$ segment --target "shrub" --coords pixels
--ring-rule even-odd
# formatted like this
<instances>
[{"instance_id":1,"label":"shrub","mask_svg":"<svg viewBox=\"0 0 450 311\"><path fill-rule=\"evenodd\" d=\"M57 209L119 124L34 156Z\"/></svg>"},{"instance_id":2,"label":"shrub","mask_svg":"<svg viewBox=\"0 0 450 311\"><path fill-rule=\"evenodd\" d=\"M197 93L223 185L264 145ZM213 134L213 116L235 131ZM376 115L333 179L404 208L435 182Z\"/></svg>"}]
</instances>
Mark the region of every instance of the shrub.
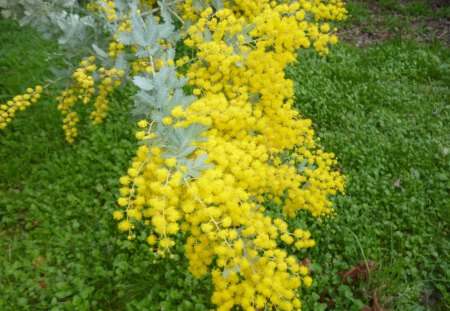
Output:
<instances>
[{"instance_id":1,"label":"shrub","mask_svg":"<svg viewBox=\"0 0 450 311\"><path fill-rule=\"evenodd\" d=\"M311 286L312 280L307 267L300 264L295 252L315 245L308 228L289 226L289 219L299 217L299 211L306 210L319 219L333 215L332 196L344 191L344 178L334 167L337 162L334 154L325 152L318 146L310 120L304 119L293 107L293 82L285 77L284 69L295 61L297 49L313 47L320 55L328 54L329 46L337 43L336 30L325 20L338 21L344 19L346 11L340 0L322 1L213 1L190 0L182 1L91 1L84 8L75 1L26 1L11 3L5 12L20 19L22 24L31 24L50 37L58 34L61 47L78 67L59 72L56 78L68 80L67 87L58 97L58 108L63 114L67 142L73 143L78 133L76 128L83 105L92 105L91 120L97 125L107 116L108 98L115 89L131 82L136 88L132 114L139 128L136 134L140 144L127 174L121 178L119 207L112 216L118 221L118 229L126 233L129 239L145 240L156 257L174 257L173 247L183 243L190 271L196 278L209 273L215 288L211 300L221 310L228 310L236 306L249 310L275 307L285 311L302 307L297 291L300 286ZM40 86L29 94L16 97L4 110L15 105L25 107L41 92ZM14 113L1 114L0 126L6 127Z\"/></svg>"}]
</instances>

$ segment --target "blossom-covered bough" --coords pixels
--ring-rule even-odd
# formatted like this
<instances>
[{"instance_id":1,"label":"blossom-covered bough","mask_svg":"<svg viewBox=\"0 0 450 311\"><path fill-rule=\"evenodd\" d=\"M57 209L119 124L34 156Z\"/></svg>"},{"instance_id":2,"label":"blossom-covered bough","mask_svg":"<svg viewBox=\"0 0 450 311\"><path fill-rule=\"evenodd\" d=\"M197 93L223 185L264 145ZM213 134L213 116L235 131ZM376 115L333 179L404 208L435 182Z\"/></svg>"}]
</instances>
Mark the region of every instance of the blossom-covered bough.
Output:
<instances>
[{"instance_id":1,"label":"blossom-covered bough","mask_svg":"<svg viewBox=\"0 0 450 311\"><path fill-rule=\"evenodd\" d=\"M121 185L119 207L114 213L119 229L127 233L129 240L144 232L151 250L158 256L170 255L175 244L183 241L190 272L197 277L210 273L214 286L212 301L219 310L229 310L236 306L246 310L278 309L283 310L301 309L298 287L312 284L308 268L299 264L299 259L286 250L310 248L315 244L308 229L288 227L289 218L298 217L300 211L307 210L315 217L325 217L333 213L332 197L344 189L344 177L333 168L336 164L335 156L322 150L316 143L310 120L304 119L294 107L293 82L285 77L285 68L296 60L298 49L312 47L321 55L328 54L330 45L337 43L335 31L328 22L345 19L346 11L341 0L287 0L271 1L222 0L150 1L97 0L87 3L86 10L75 1L43 1L21 0L5 6L7 14L14 15L25 24L30 23L48 36L59 35L59 44L69 53L87 53L75 70L66 75L69 82L58 98L58 107L64 116L64 128L67 140L72 143L77 135L78 110L80 104L93 106L91 116L93 123L100 123L107 115L109 94L119 87L132 83L137 86L132 113L140 129L136 134L141 143L126 175L120 178ZM10 121L9 115L0 114L0 129ZM28 98L37 99L40 89L29 91ZM1 108L7 109L18 101L14 100Z\"/></svg>"}]
</instances>

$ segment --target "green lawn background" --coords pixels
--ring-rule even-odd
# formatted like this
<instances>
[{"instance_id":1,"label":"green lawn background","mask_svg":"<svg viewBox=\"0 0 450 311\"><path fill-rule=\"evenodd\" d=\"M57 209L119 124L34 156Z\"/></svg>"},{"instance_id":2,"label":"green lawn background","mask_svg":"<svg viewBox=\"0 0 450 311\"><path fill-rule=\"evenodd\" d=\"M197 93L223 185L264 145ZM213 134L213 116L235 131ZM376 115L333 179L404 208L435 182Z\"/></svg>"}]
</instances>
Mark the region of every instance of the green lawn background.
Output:
<instances>
[{"instance_id":1,"label":"green lawn background","mask_svg":"<svg viewBox=\"0 0 450 311\"><path fill-rule=\"evenodd\" d=\"M356 47L351 41L339 44L324 60L312 52L301 52L298 63L286 72L295 81L296 103L303 116L311 119L325 149L338 154L341 169L348 177L347 196L336 198L337 218L318 224L305 215L304 222L311 226L318 245L306 253L298 253L300 258L311 260L314 282L312 288L301 292L305 310L360 310L365 305L374 307L376 302L392 310L444 310L450 306L449 228L450 160L450 50L438 42L422 43L394 38L383 42L373 42L370 46ZM126 170L135 149L134 128L128 115L130 90L121 90L112 100L110 113L104 125L95 126L85 123L81 125L79 139L72 147L64 141L60 115L56 108L55 91L51 89L42 101L17 115L8 128L0 134L0 310L208 310L211 287L209 279L196 280L188 273L181 253L173 260L156 260L143 244L130 242L118 232L112 216L119 186L118 179ZM9 20L0 20L0 102L4 101L51 76L49 67L59 61L47 59L56 46L41 40L34 30L19 27ZM360 261L375 263L368 279L345 285L339 274L359 265ZM369 11L362 1L350 4L353 15L346 27L358 24L358 18Z\"/></svg>"}]
</instances>

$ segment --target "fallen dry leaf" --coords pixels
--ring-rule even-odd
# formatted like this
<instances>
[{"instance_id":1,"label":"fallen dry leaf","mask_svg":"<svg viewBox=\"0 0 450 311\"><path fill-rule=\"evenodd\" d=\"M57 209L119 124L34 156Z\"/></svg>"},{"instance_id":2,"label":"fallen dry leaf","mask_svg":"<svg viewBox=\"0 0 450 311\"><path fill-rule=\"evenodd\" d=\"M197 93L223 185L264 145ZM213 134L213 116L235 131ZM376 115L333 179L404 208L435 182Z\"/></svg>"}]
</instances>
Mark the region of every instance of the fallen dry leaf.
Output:
<instances>
[{"instance_id":1,"label":"fallen dry leaf","mask_svg":"<svg viewBox=\"0 0 450 311\"><path fill-rule=\"evenodd\" d=\"M338 273L343 279L344 284L348 284L350 280L351 279L353 283L357 282L358 281L363 280L367 283L370 279L370 272L374 270L376 265L374 261L369 261L368 260L367 265L365 261L360 261L357 267L352 268L347 271L342 271Z\"/></svg>"},{"instance_id":2,"label":"fallen dry leaf","mask_svg":"<svg viewBox=\"0 0 450 311\"><path fill-rule=\"evenodd\" d=\"M45 282L45 280L41 279L43 280L39 280L38 282L41 289L45 289L47 286Z\"/></svg>"}]
</instances>

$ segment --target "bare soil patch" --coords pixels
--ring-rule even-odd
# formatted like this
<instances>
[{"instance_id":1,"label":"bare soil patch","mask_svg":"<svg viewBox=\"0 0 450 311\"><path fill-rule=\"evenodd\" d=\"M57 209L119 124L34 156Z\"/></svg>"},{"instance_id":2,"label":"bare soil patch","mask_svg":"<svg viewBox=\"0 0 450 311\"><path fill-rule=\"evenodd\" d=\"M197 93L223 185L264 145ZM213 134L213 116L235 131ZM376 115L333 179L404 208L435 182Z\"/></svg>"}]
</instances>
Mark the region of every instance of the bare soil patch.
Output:
<instances>
[{"instance_id":1,"label":"bare soil patch","mask_svg":"<svg viewBox=\"0 0 450 311\"><path fill-rule=\"evenodd\" d=\"M414 40L426 43L434 42L438 41L445 45L450 45L450 18L445 18L418 16L410 16L402 14L395 10L389 10L382 8L375 2L365 2L370 13L370 17L366 19L354 19L346 26L340 29L339 34L340 39L345 42L352 43L358 46L366 46L396 38ZM438 10L450 5L450 0L436 0L431 4L434 9Z\"/></svg>"}]
</instances>

